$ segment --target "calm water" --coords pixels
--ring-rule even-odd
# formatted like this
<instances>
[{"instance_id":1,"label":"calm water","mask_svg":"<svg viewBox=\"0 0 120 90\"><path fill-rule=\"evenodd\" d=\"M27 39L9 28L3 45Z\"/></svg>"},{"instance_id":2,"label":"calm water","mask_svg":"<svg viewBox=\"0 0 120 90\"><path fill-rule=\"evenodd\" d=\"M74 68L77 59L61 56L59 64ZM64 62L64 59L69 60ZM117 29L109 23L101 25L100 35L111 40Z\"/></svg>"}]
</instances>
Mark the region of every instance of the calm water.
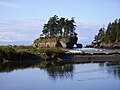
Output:
<instances>
[{"instance_id":1,"label":"calm water","mask_svg":"<svg viewBox=\"0 0 120 90\"><path fill-rule=\"evenodd\" d=\"M71 50L105 50L107 49L97 48L74 48Z\"/></svg>"},{"instance_id":2,"label":"calm water","mask_svg":"<svg viewBox=\"0 0 120 90\"><path fill-rule=\"evenodd\" d=\"M46 67L42 65L41 64L41 63L28 63L24 64L22 63L6 63L4 64L0 64L0 90L120 90L120 65L109 65L105 63L94 63L76 64L68 64L64 65L50 66Z\"/></svg>"}]
</instances>

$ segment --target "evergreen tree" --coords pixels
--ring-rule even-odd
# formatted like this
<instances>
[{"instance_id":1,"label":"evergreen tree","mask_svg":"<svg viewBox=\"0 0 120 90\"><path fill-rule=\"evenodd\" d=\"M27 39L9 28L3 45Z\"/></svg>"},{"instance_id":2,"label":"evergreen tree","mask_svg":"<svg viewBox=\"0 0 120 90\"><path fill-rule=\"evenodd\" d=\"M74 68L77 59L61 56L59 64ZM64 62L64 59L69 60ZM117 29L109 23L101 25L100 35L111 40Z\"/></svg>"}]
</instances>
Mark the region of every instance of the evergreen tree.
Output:
<instances>
[{"instance_id":1,"label":"evergreen tree","mask_svg":"<svg viewBox=\"0 0 120 90\"><path fill-rule=\"evenodd\" d=\"M105 28L101 28L99 31L98 35L95 35L94 39L96 40L93 40L97 42L101 42L105 41Z\"/></svg>"},{"instance_id":2,"label":"evergreen tree","mask_svg":"<svg viewBox=\"0 0 120 90\"><path fill-rule=\"evenodd\" d=\"M117 42L120 42L120 18L118 21L118 26L117 37Z\"/></svg>"},{"instance_id":3,"label":"evergreen tree","mask_svg":"<svg viewBox=\"0 0 120 90\"><path fill-rule=\"evenodd\" d=\"M44 24L43 31L42 30L42 35L45 35L45 37L51 37L55 36L53 37L60 36L69 36L74 34L75 32L75 26L77 25L74 25L75 21L74 22L74 18L70 18L72 19L70 20L64 18L60 18L60 20L57 15L54 15L54 16L50 18L47 24Z\"/></svg>"},{"instance_id":4,"label":"evergreen tree","mask_svg":"<svg viewBox=\"0 0 120 90\"><path fill-rule=\"evenodd\" d=\"M101 28L99 31L98 35L95 35L95 40L93 41L99 42L97 41L101 41L101 43L110 43L108 44L112 43L116 43L120 42L120 19L116 19L113 23L109 23L107 28L105 31L105 28Z\"/></svg>"},{"instance_id":5,"label":"evergreen tree","mask_svg":"<svg viewBox=\"0 0 120 90\"><path fill-rule=\"evenodd\" d=\"M111 35L111 27L112 27L111 23L109 23L106 31L106 43L110 43L110 38L112 38Z\"/></svg>"},{"instance_id":6,"label":"evergreen tree","mask_svg":"<svg viewBox=\"0 0 120 90\"><path fill-rule=\"evenodd\" d=\"M58 20L57 32L58 30L58 35L62 36L63 34L64 29L65 25L65 18L60 18L59 22Z\"/></svg>"}]
</instances>

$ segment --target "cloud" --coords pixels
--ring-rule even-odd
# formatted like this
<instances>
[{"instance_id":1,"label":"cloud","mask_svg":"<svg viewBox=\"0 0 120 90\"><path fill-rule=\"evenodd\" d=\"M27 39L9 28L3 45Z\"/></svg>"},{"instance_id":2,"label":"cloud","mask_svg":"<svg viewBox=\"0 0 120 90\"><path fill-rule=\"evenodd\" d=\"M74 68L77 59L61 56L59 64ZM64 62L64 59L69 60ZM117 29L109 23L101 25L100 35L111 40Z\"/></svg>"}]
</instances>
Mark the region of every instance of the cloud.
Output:
<instances>
[{"instance_id":1,"label":"cloud","mask_svg":"<svg viewBox=\"0 0 120 90\"><path fill-rule=\"evenodd\" d=\"M21 40L21 37L24 37L24 35L13 32L0 32L0 42L12 42Z\"/></svg>"},{"instance_id":2,"label":"cloud","mask_svg":"<svg viewBox=\"0 0 120 90\"><path fill-rule=\"evenodd\" d=\"M3 30L7 30L12 29L14 32L14 30L17 31L14 29L25 31L23 32L29 31L30 33L31 29L33 32L33 28L35 31L35 29L39 30L38 29L40 30L43 25L43 21L39 20L23 20L25 21L19 20L15 20L13 21L9 21L2 23L0 23L0 31Z\"/></svg>"},{"instance_id":3,"label":"cloud","mask_svg":"<svg viewBox=\"0 0 120 90\"><path fill-rule=\"evenodd\" d=\"M0 1L0 7L7 7L11 8L9 7L14 8L19 8L21 6L19 4L8 2Z\"/></svg>"},{"instance_id":4,"label":"cloud","mask_svg":"<svg viewBox=\"0 0 120 90\"><path fill-rule=\"evenodd\" d=\"M9 42L24 41L33 41L37 38L38 38L42 30L43 25L44 21L38 20L34 20L30 19L32 20L26 20L22 21L18 20L14 21L9 21L0 23L0 43L3 42Z\"/></svg>"},{"instance_id":5,"label":"cloud","mask_svg":"<svg viewBox=\"0 0 120 90\"><path fill-rule=\"evenodd\" d=\"M79 36L78 41L79 42L85 45L88 44L89 44L93 41L94 37L98 32L100 28L102 25L101 25L94 23L79 23L78 21L76 31L78 34L78 38Z\"/></svg>"}]
</instances>

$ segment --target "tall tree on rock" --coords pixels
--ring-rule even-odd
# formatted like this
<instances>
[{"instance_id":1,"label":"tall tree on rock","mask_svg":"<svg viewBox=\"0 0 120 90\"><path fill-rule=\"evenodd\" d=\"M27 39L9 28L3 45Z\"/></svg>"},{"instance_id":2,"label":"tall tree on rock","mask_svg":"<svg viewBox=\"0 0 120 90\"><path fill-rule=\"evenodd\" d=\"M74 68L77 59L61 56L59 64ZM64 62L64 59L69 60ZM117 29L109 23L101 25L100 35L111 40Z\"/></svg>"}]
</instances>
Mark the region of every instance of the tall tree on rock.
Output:
<instances>
[{"instance_id":1,"label":"tall tree on rock","mask_svg":"<svg viewBox=\"0 0 120 90\"><path fill-rule=\"evenodd\" d=\"M74 34L75 33L75 29L76 25L74 25L75 21L74 22L74 18L71 18L71 20L66 19L65 24L64 30L64 34L65 36Z\"/></svg>"},{"instance_id":2,"label":"tall tree on rock","mask_svg":"<svg viewBox=\"0 0 120 90\"><path fill-rule=\"evenodd\" d=\"M60 18L60 21L59 19L57 27L58 35L62 36L63 34L64 29L65 25L65 18Z\"/></svg>"},{"instance_id":3,"label":"tall tree on rock","mask_svg":"<svg viewBox=\"0 0 120 90\"><path fill-rule=\"evenodd\" d=\"M43 31L42 30L43 33L41 34L46 36L44 37L51 37L55 36L53 37L60 36L69 36L75 33L75 26L77 26L73 23L75 23L74 18L70 18L72 19L70 20L64 18L60 18L60 20L57 15L54 15L54 16L50 18L47 24L44 24Z\"/></svg>"}]
</instances>

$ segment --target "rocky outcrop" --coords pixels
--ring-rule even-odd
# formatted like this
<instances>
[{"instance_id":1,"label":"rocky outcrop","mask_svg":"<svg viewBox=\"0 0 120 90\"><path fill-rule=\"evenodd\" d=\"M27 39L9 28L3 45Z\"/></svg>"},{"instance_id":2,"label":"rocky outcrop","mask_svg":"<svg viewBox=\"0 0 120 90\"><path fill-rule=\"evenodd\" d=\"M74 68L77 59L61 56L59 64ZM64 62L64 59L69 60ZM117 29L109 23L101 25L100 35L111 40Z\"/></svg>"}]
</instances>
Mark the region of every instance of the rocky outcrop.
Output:
<instances>
[{"instance_id":1,"label":"rocky outcrop","mask_svg":"<svg viewBox=\"0 0 120 90\"><path fill-rule=\"evenodd\" d=\"M66 48L73 48L74 45L78 43L77 42L78 38L74 36L72 36L68 39L70 40L66 43Z\"/></svg>"},{"instance_id":2,"label":"rocky outcrop","mask_svg":"<svg viewBox=\"0 0 120 90\"><path fill-rule=\"evenodd\" d=\"M41 37L35 40L33 46L36 47L49 47L47 48L52 47L56 47L69 48L73 48L74 45L77 44L77 40L78 40L77 36L73 35L72 36L68 36L56 37Z\"/></svg>"},{"instance_id":3,"label":"rocky outcrop","mask_svg":"<svg viewBox=\"0 0 120 90\"><path fill-rule=\"evenodd\" d=\"M55 47L63 47L59 39L58 39L56 43Z\"/></svg>"},{"instance_id":4,"label":"rocky outcrop","mask_svg":"<svg viewBox=\"0 0 120 90\"><path fill-rule=\"evenodd\" d=\"M89 46L96 48L107 48L120 49L120 42L114 43L110 43L98 42L91 42L93 43Z\"/></svg>"},{"instance_id":5,"label":"rocky outcrop","mask_svg":"<svg viewBox=\"0 0 120 90\"><path fill-rule=\"evenodd\" d=\"M76 44L77 48L82 48L83 46L83 45L79 43L78 45L78 43Z\"/></svg>"}]
</instances>

